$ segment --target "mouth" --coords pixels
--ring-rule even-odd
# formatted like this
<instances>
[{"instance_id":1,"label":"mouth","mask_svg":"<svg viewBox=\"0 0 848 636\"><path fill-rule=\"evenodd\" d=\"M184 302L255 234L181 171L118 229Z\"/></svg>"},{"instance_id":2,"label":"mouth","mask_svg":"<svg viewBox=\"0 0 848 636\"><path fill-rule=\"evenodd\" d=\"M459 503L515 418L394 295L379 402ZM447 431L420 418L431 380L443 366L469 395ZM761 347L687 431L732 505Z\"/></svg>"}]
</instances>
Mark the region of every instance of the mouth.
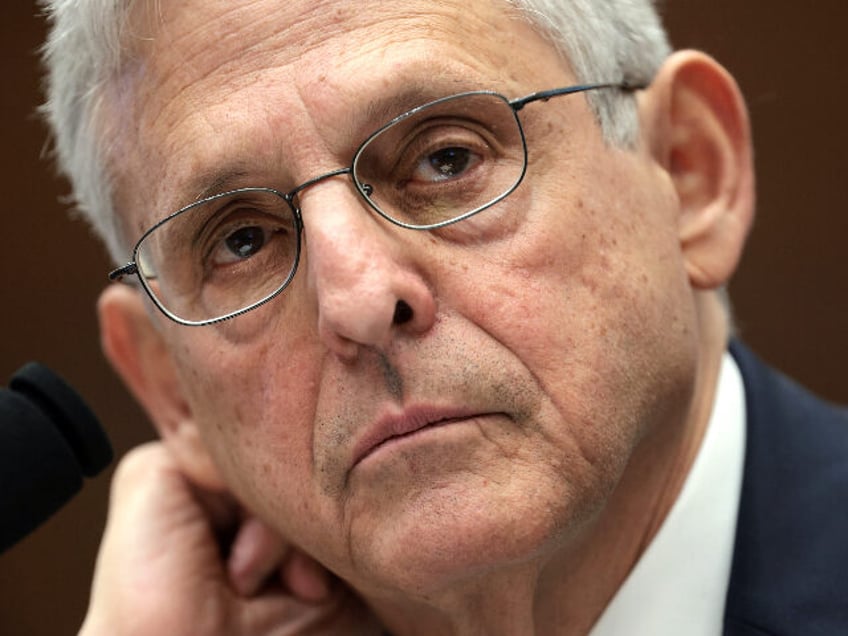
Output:
<instances>
[{"instance_id":1,"label":"mouth","mask_svg":"<svg viewBox=\"0 0 848 636\"><path fill-rule=\"evenodd\" d=\"M425 431L472 420L491 414L487 413L450 411L441 409L428 409L406 409L402 413L388 415L382 418L359 440L354 449L352 467L354 468L367 458L383 448L397 441L414 436Z\"/></svg>"}]
</instances>

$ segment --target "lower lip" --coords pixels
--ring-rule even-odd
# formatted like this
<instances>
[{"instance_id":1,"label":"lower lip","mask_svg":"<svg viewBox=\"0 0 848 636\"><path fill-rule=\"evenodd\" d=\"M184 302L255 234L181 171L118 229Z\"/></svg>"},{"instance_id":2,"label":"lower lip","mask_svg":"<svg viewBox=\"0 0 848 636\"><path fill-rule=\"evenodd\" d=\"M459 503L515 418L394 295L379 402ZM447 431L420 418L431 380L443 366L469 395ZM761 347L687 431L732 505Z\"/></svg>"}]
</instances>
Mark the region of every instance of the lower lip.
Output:
<instances>
[{"instance_id":1,"label":"lower lip","mask_svg":"<svg viewBox=\"0 0 848 636\"><path fill-rule=\"evenodd\" d=\"M475 417L450 419L431 424L407 433L388 438L372 448L356 462L356 467L364 462L375 460L379 457L392 452L426 440L434 434L438 434L440 438L444 438L445 429L453 429L462 424L468 424L476 421L480 416Z\"/></svg>"}]
</instances>

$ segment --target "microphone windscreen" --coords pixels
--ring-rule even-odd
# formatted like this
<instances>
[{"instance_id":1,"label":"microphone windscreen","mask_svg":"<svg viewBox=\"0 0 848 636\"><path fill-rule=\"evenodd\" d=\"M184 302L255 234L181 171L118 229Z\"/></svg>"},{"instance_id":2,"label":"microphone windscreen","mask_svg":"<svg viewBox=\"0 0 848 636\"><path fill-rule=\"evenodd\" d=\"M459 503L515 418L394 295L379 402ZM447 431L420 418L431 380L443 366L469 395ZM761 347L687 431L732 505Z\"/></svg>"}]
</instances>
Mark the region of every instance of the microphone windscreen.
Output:
<instances>
[{"instance_id":1,"label":"microphone windscreen","mask_svg":"<svg viewBox=\"0 0 848 636\"><path fill-rule=\"evenodd\" d=\"M96 475L112 461L112 450L109 441L96 417L76 391L71 388L61 377L40 363L30 362L16 372L10 381L10 389L28 398L54 423L72 449L82 472L88 478Z\"/></svg>"},{"instance_id":2,"label":"microphone windscreen","mask_svg":"<svg viewBox=\"0 0 848 636\"><path fill-rule=\"evenodd\" d=\"M58 376L42 365L30 362L13 376L8 390L0 390L0 553L25 536L55 512L80 490L84 476L93 476L111 462L112 452L108 439L93 414L78 395Z\"/></svg>"}]
</instances>

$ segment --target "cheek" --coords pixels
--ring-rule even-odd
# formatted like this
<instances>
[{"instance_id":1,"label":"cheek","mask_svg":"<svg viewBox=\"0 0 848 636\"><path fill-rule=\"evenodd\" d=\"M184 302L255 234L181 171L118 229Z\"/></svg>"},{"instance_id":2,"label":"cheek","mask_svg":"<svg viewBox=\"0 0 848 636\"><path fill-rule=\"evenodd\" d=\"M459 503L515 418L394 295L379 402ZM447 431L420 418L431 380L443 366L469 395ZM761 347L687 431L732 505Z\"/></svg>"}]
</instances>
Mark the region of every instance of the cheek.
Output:
<instances>
[{"instance_id":1,"label":"cheek","mask_svg":"<svg viewBox=\"0 0 848 636\"><path fill-rule=\"evenodd\" d=\"M191 337L180 350L179 368L189 395L190 407L200 430L203 441L232 493L250 509L265 517L289 518L293 516L288 509L283 517L275 508L293 502L309 503L313 498L306 495L312 471L312 423L317 397L316 366L321 360L311 344L297 345L267 337L235 344L227 338L217 340L219 346L209 345L217 338L206 333L204 346Z\"/></svg>"},{"instance_id":2,"label":"cheek","mask_svg":"<svg viewBox=\"0 0 848 636\"><path fill-rule=\"evenodd\" d=\"M609 455L609 444L617 448L619 458L651 422L670 416L663 404L665 399L680 412L687 400L695 347L695 321L694 306L677 240L673 200L662 187L644 191L634 187L643 176L623 169L622 176L589 173L529 193L521 204L542 213L530 212L513 240L480 250L478 268L486 276L465 305L468 317L509 349L529 368L564 420L573 424L570 430L587 455L597 458Z\"/></svg>"}]
</instances>

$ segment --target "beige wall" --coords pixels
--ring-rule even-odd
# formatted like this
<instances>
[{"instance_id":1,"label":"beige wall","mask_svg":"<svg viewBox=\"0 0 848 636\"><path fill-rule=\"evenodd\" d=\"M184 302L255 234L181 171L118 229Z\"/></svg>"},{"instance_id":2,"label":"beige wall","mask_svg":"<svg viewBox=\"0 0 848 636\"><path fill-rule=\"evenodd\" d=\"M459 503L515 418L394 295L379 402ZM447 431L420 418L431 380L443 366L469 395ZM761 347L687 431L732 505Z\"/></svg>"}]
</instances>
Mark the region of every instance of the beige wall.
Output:
<instances>
[{"instance_id":1,"label":"beige wall","mask_svg":"<svg viewBox=\"0 0 848 636\"><path fill-rule=\"evenodd\" d=\"M762 355L831 399L848 401L848 382L842 368L848 357L848 305L844 246L848 237L848 150L844 101L848 92L848 41L843 32L848 6L843 0L818 0L809 17L800 3L776 0L668 0L666 12L675 45L700 47L710 51L738 77L751 106L758 154L759 218L742 268L731 288L743 337ZM99 354L93 307L109 266L102 251L81 223L68 221L57 198L65 191L39 156L46 135L32 114L39 97L35 50L42 37L43 25L28 2L5 2L0 10L2 165L2 246L0 253L0 384L5 385L10 374L25 361L37 358L61 372L82 391L106 425L119 453L151 435L150 428ZM65 510L0 559L0 635L46 636L74 633L83 615L98 537L104 520L109 478L94 480Z\"/></svg>"}]
</instances>

